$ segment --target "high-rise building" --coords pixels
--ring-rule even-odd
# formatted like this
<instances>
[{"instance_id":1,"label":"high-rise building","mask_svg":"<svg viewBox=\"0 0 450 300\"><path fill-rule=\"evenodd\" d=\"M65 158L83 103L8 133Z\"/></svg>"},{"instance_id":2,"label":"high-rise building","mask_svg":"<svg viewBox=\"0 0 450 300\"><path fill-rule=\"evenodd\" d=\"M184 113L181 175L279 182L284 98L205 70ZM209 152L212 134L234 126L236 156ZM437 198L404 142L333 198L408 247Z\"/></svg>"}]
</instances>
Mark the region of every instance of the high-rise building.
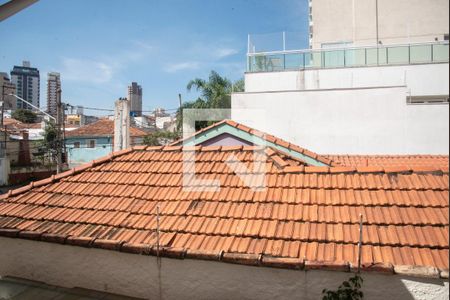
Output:
<instances>
[{"instance_id":1,"label":"high-rise building","mask_svg":"<svg viewBox=\"0 0 450 300\"><path fill-rule=\"evenodd\" d=\"M10 96L10 94L16 94L16 88L15 84L11 82L7 73L5 72L0 72L0 93L3 93L4 109L7 110L15 110L16 108L16 99L14 96Z\"/></svg>"},{"instance_id":2,"label":"high-rise building","mask_svg":"<svg viewBox=\"0 0 450 300\"><path fill-rule=\"evenodd\" d=\"M311 0L309 4L310 45L310 49L293 48L297 41L284 33L278 34L278 44L267 49L274 35L264 41L260 35L248 38L247 71L245 75L245 92L232 94L232 117L235 121L249 124L262 131L269 131L266 125L270 127L270 132L292 143L301 145L320 153L377 154L449 154L449 43L448 38L449 0ZM257 115L255 111L266 111L265 118Z\"/></svg>"},{"instance_id":3,"label":"high-rise building","mask_svg":"<svg viewBox=\"0 0 450 300\"><path fill-rule=\"evenodd\" d=\"M32 68L29 61L24 61L22 66L14 66L11 72L11 80L16 86L17 96L18 96L31 103L38 108L40 104L40 76L38 68ZM18 99L17 102L17 108L32 109L31 106Z\"/></svg>"},{"instance_id":4,"label":"high-rise building","mask_svg":"<svg viewBox=\"0 0 450 300\"><path fill-rule=\"evenodd\" d=\"M47 76L47 112L51 115L55 117L56 117L57 109L57 92L61 87L60 74L56 72L50 72Z\"/></svg>"},{"instance_id":5,"label":"high-rise building","mask_svg":"<svg viewBox=\"0 0 450 300\"><path fill-rule=\"evenodd\" d=\"M131 115L136 116L141 116L142 114L142 87L135 82L131 82L133 83L128 87L128 99L130 102L131 109L130 110Z\"/></svg>"},{"instance_id":6,"label":"high-rise building","mask_svg":"<svg viewBox=\"0 0 450 300\"><path fill-rule=\"evenodd\" d=\"M448 0L394 0L342 0L338 2L327 0L310 0L309 4L310 12L309 24L310 28L310 43L312 49L338 47L381 45L424 43L444 40L448 38L449 29L448 24L449 18L448 14L449 4Z\"/></svg>"}]
</instances>

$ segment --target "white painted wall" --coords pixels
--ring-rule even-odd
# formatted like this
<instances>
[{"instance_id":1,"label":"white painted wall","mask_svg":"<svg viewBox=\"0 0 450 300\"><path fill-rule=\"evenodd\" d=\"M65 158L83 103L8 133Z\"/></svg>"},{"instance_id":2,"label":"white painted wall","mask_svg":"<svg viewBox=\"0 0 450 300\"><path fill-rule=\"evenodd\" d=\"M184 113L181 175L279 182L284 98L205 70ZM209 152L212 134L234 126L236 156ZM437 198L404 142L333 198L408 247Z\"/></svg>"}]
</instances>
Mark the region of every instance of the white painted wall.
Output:
<instances>
[{"instance_id":1,"label":"white painted wall","mask_svg":"<svg viewBox=\"0 0 450 300\"><path fill-rule=\"evenodd\" d=\"M232 95L232 120L246 124L244 120L252 120L251 111L246 114L245 109L262 109L267 111L267 119L265 123L271 134L319 153L378 154L449 154L449 108L447 104L424 105L407 105L406 100L408 89L404 86L379 88L296 91L249 93L237 93ZM252 122L252 126L259 129L258 123Z\"/></svg>"},{"instance_id":2,"label":"white painted wall","mask_svg":"<svg viewBox=\"0 0 450 300\"><path fill-rule=\"evenodd\" d=\"M251 73L245 73L245 92L252 92L281 91L300 90L323 89L350 88L375 87L406 85L410 91L412 96L433 95L449 95L449 63L444 63L440 64L405 65L397 66L325 69L298 71Z\"/></svg>"},{"instance_id":3,"label":"white painted wall","mask_svg":"<svg viewBox=\"0 0 450 300\"><path fill-rule=\"evenodd\" d=\"M334 289L352 274L341 272L309 271L290 270L237 265L218 262L185 259L162 259L160 272L158 272L156 257L122 253L116 251L93 249L26 240L0 237L0 276L14 276L64 287L79 287L150 299L320 299L322 288ZM395 275L384 275L363 273L365 299L447 299L449 291L448 280L412 278Z\"/></svg>"},{"instance_id":4,"label":"white painted wall","mask_svg":"<svg viewBox=\"0 0 450 300\"><path fill-rule=\"evenodd\" d=\"M384 44L420 42L430 42L437 38L442 41L444 34L449 34L449 13L449 0L342 0L338 1L332 0L312 0L312 7L313 37L312 44L314 48L320 48L322 43L351 42L355 45L376 45L376 2L378 2L378 30L379 40Z\"/></svg>"}]
</instances>

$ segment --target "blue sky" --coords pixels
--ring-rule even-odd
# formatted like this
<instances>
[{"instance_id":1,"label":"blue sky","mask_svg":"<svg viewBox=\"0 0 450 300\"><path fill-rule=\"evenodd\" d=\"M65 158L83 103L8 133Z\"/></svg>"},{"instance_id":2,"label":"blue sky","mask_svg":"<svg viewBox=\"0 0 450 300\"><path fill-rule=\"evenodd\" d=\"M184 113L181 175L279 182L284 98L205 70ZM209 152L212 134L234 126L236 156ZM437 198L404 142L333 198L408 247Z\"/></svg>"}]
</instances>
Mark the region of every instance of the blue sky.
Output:
<instances>
[{"instance_id":1,"label":"blue sky","mask_svg":"<svg viewBox=\"0 0 450 300\"><path fill-rule=\"evenodd\" d=\"M132 81L137 81L143 88L143 110L150 110L156 107L176 108L178 104L178 93L182 94L183 102L197 98L196 92L186 92L186 86L189 80L197 77L206 78L212 69L234 81L243 77L246 63L247 34L265 34L285 31L297 33L296 39L288 39L299 48L308 48L308 0L190 0L41 0L30 7L0 23L0 35L2 39L0 50L0 71L9 72L14 65L21 65L22 60L30 60L33 67L39 68L41 75L41 106L45 106L47 72L54 71L61 73L64 102L92 107L111 108L117 98L126 96L127 85ZM89 114L99 114L93 111L85 111Z\"/></svg>"}]
</instances>

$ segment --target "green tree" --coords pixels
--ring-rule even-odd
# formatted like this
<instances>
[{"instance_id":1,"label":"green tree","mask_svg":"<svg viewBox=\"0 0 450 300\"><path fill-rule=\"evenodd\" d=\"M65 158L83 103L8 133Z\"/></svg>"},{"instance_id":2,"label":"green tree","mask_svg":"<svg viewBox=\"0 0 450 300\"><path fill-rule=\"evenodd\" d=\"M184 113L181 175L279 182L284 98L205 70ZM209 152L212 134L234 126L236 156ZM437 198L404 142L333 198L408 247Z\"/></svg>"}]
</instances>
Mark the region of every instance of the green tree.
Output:
<instances>
[{"instance_id":1,"label":"green tree","mask_svg":"<svg viewBox=\"0 0 450 300\"><path fill-rule=\"evenodd\" d=\"M187 85L187 90L190 91L193 89L200 92L200 97L196 100L183 103L182 107L177 112L177 129L181 132L183 123L182 116L182 110L187 108L192 109L207 109L209 108L214 109L218 108L229 109L231 108L231 91L243 91L244 82L242 78L233 84L230 80L220 75L215 71L211 71L207 80L196 78L190 81ZM214 122L200 121L195 124L196 130L203 128Z\"/></svg>"},{"instance_id":2,"label":"green tree","mask_svg":"<svg viewBox=\"0 0 450 300\"><path fill-rule=\"evenodd\" d=\"M231 81L226 78L221 76L215 71L211 71L208 80L197 78L190 81L187 86L187 90L190 91L194 88L201 93L201 99L205 101L208 105L208 108L231 108L231 93L232 85Z\"/></svg>"},{"instance_id":3,"label":"green tree","mask_svg":"<svg viewBox=\"0 0 450 300\"><path fill-rule=\"evenodd\" d=\"M37 115L33 112L31 110L23 109L18 109L14 111L11 116L15 119L24 123L35 123L37 119Z\"/></svg>"},{"instance_id":4,"label":"green tree","mask_svg":"<svg viewBox=\"0 0 450 300\"><path fill-rule=\"evenodd\" d=\"M233 92L244 92L245 90L245 82L243 78L240 79L234 82L233 87Z\"/></svg>"},{"instance_id":5,"label":"green tree","mask_svg":"<svg viewBox=\"0 0 450 300\"><path fill-rule=\"evenodd\" d=\"M168 131L158 131L146 136L145 135L143 142L145 145L152 146L159 146L166 145L179 138L177 133L172 132Z\"/></svg>"}]
</instances>

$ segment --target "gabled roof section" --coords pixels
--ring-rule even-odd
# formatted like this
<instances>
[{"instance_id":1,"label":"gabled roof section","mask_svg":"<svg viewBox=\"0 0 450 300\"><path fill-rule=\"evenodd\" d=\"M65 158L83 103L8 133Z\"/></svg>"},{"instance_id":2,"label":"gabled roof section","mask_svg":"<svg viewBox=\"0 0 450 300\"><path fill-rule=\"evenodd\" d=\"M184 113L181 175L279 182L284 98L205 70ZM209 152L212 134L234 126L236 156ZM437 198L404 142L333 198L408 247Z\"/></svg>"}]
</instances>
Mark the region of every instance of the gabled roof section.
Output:
<instances>
[{"instance_id":1,"label":"gabled roof section","mask_svg":"<svg viewBox=\"0 0 450 300\"><path fill-rule=\"evenodd\" d=\"M282 139L258 130L249 127L240 123L226 119L211 125L198 131L193 135L185 139L181 139L170 144L179 146L184 144L190 146L201 144L205 141L223 134L226 133L230 134L238 138L257 145L265 144L267 146L284 152L303 161L312 166L332 166L336 164L330 159L286 141Z\"/></svg>"},{"instance_id":2,"label":"gabled roof section","mask_svg":"<svg viewBox=\"0 0 450 300\"><path fill-rule=\"evenodd\" d=\"M66 138L85 137L113 137L114 133L114 121L107 119L101 119L95 122L78 128L65 133ZM147 135L146 132L138 128L130 126L130 137L138 137Z\"/></svg>"},{"instance_id":3,"label":"gabled roof section","mask_svg":"<svg viewBox=\"0 0 450 300\"><path fill-rule=\"evenodd\" d=\"M412 168L424 166L433 166L439 168L449 168L449 155L323 155L340 165L356 167L368 166L379 167L398 167L400 166L408 168Z\"/></svg>"},{"instance_id":4,"label":"gabled roof section","mask_svg":"<svg viewBox=\"0 0 450 300\"><path fill-rule=\"evenodd\" d=\"M202 259L261 266L300 269L316 269L350 271L357 265L360 213L363 217L362 270L432 277L448 277L449 233L449 208L448 169L421 167L410 169L399 167L315 167L305 166L288 156L271 148L234 146L224 147L217 146L184 148L190 160L195 161L195 175L203 179L214 179L220 181L220 191L207 191L207 185L199 185L197 190L183 190L183 154L181 146L151 147L140 146L118 152L69 171L9 192L0 198L0 235L4 236L134 253L156 255L156 230L157 206L160 214L159 254L168 257ZM255 175L265 173L265 189L257 191L251 188L257 183L244 184L240 175ZM230 157L237 158L245 166L233 171L226 163Z\"/></svg>"}]
</instances>

